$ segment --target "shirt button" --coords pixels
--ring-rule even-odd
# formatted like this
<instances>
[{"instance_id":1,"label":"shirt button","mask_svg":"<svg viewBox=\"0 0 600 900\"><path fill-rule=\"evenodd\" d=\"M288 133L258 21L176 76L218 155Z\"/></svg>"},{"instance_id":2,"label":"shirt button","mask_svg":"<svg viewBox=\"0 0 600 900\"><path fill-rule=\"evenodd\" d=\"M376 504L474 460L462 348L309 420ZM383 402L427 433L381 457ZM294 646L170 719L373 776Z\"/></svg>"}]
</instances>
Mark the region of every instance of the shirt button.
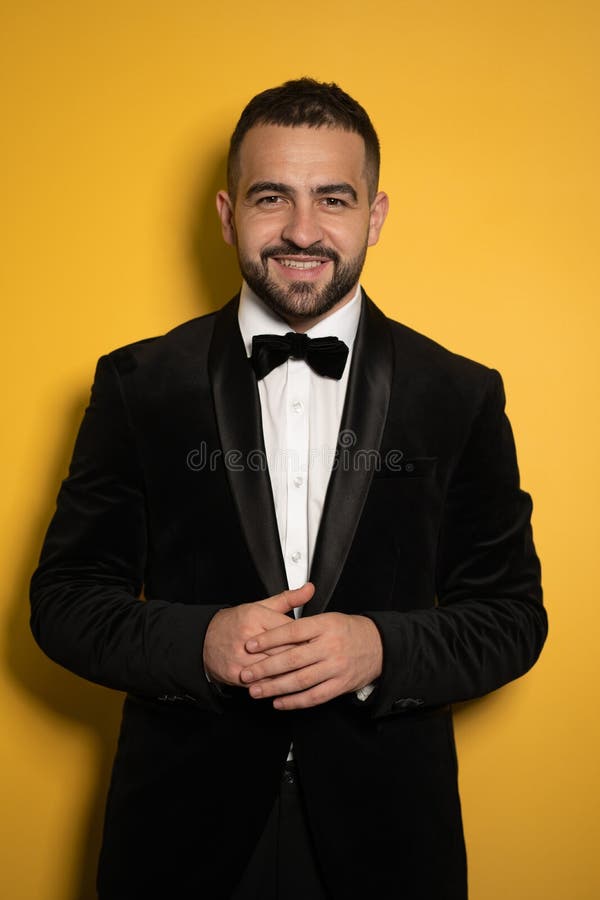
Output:
<instances>
[{"instance_id":1,"label":"shirt button","mask_svg":"<svg viewBox=\"0 0 600 900\"><path fill-rule=\"evenodd\" d=\"M303 483L303 477L298 475L296 475L293 479L293 484L297 487L301 487Z\"/></svg>"},{"instance_id":2,"label":"shirt button","mask_svg":"<svg viewBox=\"0 0 600 900\"><path fill-rule=\"evenodd\" d=\"M295 551L295 552L291 554L291 558L292 562L297 563L299 562L302 557L302 555L299 551Z\"/></svg>"},{"instance_id":3,"label":"shirt button","mask_svg":"<svg viewBox=\"0 0 600 900\"><path fill-rule=\"evenodd\" d=\"M297 414L301 414L302 413L304 408L303 405L302 401L298 400L296 400L291 403L293 411Z\"/></svg>"}]
</instances>

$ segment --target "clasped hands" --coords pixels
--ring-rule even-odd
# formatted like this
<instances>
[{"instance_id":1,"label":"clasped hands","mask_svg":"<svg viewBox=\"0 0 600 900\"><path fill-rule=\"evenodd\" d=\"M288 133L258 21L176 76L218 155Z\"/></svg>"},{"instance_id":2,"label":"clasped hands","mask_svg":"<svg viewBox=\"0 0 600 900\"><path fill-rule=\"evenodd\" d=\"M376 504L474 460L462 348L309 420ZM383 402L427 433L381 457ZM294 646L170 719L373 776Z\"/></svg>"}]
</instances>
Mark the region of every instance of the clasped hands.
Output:
<instances>
[{"instance_id":1,"label":"clasped hands","mask_svg":"<svg viewBox=\"0 0 600 900\"><path fill-rule=\"evenodd\" d=\"M382 672L382 644L376 625L368 617L332 612L292 620L287 614L292 608L305 605L314 594L314 585L307 583L300 588L286 591L263 600L220 610L213 616L206 633L203 650L204 668L211 680L231 685L247 687L253 698L272 698L275 709L288 710L315 706L342 694L355 691L374 681Z\"/></svg>"}]
</instances>

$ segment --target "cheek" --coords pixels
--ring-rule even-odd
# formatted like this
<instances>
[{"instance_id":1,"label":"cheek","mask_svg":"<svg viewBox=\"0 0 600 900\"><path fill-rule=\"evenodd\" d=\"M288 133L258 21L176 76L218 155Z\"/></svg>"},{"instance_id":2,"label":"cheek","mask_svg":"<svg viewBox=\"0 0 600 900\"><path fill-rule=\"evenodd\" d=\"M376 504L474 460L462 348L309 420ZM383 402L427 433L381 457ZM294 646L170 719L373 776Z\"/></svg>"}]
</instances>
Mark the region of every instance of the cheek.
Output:
<instances>
[{"instance_id":1,"label":"cheek","mask_svg":"<svg viewBox=\"0 0 600 900\"><path fill-rule=\"evenodd\" d=\"M246 255L259 255L263 248L277 242L280 238L280 230L273 221L269 222L252 220L254 221L242 221L236 224L237 241L240 252Z\"/></svg>"},{"instance_id":2,"label":"cheek","mask_svg":"<svg viewBox=\"0 0 600 900\"><path fill-rule=\"evenodd\" d=\"M329 222L326 232L329 243L345 256L350 257L355 257L361 253L367 242L369 234L369 221L359 221L351 224L342 222Z\"/></svg>"}]
</instances>

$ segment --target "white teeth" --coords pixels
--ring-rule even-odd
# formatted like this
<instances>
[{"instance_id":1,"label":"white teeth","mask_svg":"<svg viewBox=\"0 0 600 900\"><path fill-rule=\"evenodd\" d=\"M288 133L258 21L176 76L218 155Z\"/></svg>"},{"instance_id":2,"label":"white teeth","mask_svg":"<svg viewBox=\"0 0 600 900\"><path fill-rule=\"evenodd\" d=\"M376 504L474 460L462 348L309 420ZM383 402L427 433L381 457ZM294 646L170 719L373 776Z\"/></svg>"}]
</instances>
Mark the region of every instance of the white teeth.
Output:
<instances>
[{"instance_id":1,"label":"white teeth","mask_svg":"<svg viewBox=\"0 0 600 900\"><path fill-rule=\"evenodd\" d=\"M310 269L315 268L321 265L321 261L305 261L286 259L279 259L278 262L283 265L290 268L301 269Z\"/></svg>"}]
</instances>

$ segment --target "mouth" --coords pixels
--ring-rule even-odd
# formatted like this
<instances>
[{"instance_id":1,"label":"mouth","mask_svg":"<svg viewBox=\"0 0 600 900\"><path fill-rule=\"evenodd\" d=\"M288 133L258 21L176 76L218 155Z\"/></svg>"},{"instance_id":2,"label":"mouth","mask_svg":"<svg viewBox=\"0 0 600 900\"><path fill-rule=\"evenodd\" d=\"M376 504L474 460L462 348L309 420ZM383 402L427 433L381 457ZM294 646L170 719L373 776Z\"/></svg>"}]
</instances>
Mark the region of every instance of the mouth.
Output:
<instances>
[{"instance_id":1,"label":"mouth","mask_svg":"<svg viewBox=\"0 0 600 900\"><path fill-rule=\"evenodd\" d=\"M324 261L322 260L301 260L285 258L283 259L275 259L279 264L289 268L303 270L316 268L322 265Z\"/></svg>"},{"instance_id":2,"label":"mouth","mask_svg":"<svg viewBox=\"0 0 600 900\"><path fill-rule=\"evenodd\" d=\"M288 256L272 256L268 258L273 262L283 278L287 280L298 281L309 281L316 280L333 261L329 258L321 256L317 257L308 257L304 256L300 257Z\"/></svg>"}]
</instances>

